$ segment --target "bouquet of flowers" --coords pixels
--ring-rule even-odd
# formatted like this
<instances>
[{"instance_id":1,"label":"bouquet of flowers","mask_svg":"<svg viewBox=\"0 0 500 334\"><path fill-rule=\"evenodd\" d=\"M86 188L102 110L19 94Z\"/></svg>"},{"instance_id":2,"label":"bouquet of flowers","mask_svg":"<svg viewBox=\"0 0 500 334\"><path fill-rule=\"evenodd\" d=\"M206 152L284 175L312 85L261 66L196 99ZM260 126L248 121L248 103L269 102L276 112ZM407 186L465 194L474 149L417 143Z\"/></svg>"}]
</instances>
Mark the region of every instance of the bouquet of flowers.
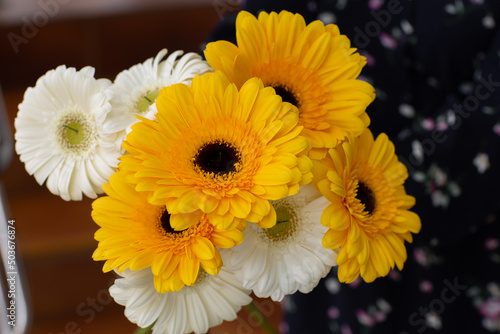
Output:
<instances>
[{"instance_id":1,"label":"bouquet of flowers","mask_svg":"<svg viewBox=\"0 0 500 334\"><path fill-rule=\"evenodd\" d=\"M114 81L94 78L94 68L86 67L79 71L62 66L48 72L27 90L15 121L16 150L29 173L54 194L66 200L81 200L84 195L94 199L92 217L99 228L95 234L98 245L92 257L97 261L104 261L103 272L115 271L119 276L109 290L116 302L125 306L125 314L130 321L155 333L204 333L224 320L233 320L241 307L251 302L250 293L278 301L297 291L308 293L337 265L339 281L349 283L360 277L369 282L386 275L396 266L402 269L407 256L405 246L421 228L420 218L410 210L416 201L404 189L408 169L397 159L394 146L384 133L374 137L368 127L370 122L366 109L375 97L373 86L357 78L366 62L334 24L325 25L318 20L307 25L302 16L285 11L260 14L256 17L245 11L239 13L236 22L237 45L224 41L209 42L204 51L206 61L196 54L177 51L166 57L167 51L162 49L157 56L121 72Z\"/></svg>"}]
</instances>

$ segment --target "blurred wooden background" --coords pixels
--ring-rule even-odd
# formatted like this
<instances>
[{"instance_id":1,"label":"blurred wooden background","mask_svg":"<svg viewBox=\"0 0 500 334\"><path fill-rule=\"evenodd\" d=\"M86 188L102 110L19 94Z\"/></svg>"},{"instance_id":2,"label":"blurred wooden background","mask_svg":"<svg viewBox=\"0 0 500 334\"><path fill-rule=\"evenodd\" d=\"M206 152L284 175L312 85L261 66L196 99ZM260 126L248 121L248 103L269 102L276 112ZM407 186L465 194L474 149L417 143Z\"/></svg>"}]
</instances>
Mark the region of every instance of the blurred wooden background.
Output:
<instances>
[{"instance_id":1,"label":"blurred wooden background","mask_svg":"<svg viewBox=\"0 0 500 334\"><path fill-rule=\"evenodd\" d=\"M49 70L62 64L79 69L88 65L96 67L96 77L113 79L122 70L156 55L159 50L165 47L171 52L177 50L200 52L209 33L219 22L222 14L236 10L237 0L112 0L108 1L82 0L2 0L0 10L0 81L12 131L14 119L26 88L35 85L36 79ZM115 276L101 273L102 263L93 262L91 255L96 246L93 235L97 228L90 216L92 200L86 199L80 202L66 202L50 193L45 186L39 186L33 177L28 175L18 157L14 156L9 168L0 178L4 186L11 220L15 218L18 256L23 258L32 313L29 333L39 334L114 333L132 333L136 327L124 317L123 308L110 299L107 289ZM254 317L242 309L239 319L211 330L211 334L254 334L263 333ZM280 306L267 300L258 300L257 305L262 307L263 313L271 316L271 321L277 328L280 318ZM29 23L35 28L30 30Z\"/></svg>"}]
</instances>

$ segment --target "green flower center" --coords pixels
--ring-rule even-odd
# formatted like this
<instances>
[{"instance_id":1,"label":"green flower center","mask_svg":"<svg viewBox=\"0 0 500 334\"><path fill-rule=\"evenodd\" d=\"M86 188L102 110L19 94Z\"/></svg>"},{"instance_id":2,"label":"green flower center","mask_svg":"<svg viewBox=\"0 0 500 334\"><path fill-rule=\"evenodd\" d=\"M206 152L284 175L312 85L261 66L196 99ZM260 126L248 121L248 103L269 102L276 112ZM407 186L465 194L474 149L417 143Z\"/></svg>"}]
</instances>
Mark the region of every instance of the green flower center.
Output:
<instances>
[{"instance_id":1,"label":"green flower center","mask_svg":"<svg viewBox=\"0 0 500 334\"><path fill-rule=\"evenodd\" d=\"M276 223L273 227L269 228L263 230L267 238L271 241L276 241L288 239L295 231L296 219L296 214L294 208L287 203L287 202L283 200L277 201L272 201L272 205L274 206L276 213L277 219Z\"/></svg>"},{"instance_id":2,"label":"green flower center","mask_svg":"<svg viewBox=\"0 0 500 334\"><path fill-rule=\"evenodd\" d=\"M154 103L156 99L159 95L159 91L156 91L152 92L142 96L137 105L137 109L141 114L148 111L149 107Z\"/></svg>"},{"instance_id":3,"label":"green flower center","mask_svg":"<svg viewBox=\"0 0 500 334\"><path fill-rule=\"evenodd\" d=\"M275 225L267 230L268 235L272 237L277 238L289 232L289 231L292 226L292 221L291 223L292 216L286 207L279 207L275 208L277 216L277 221Z\"/></svg>"},{"instance_id":4,"label":"green flower center","mask_svg":"<svg viewBox=\"0 0 500 334\"><path fill-rule=\"evenodd\" d=\"M86 116L77 111L73 111L63 116L55 121L55 135L61 147L67 154L79 156L89 151L97 139L95 130L92 123L88 120Z\"/></svg>"},{"instance_id":5,"label":"green flower center","mask_svg":"<svg viewBox=\"0 0 500 334\"><path fill-rule=\"evenodd\" d=\"M82 142L85 138L85 133L84 126L81 124L77 122L73 122L68 125L63 125L63 127L67 129L65 133L67 141L72 145L78 145L82 143Z\"/></svg>"},{"instance_id":6,"label":"green flower center","mask_svg":"<svg viewBox=\"0 0 500 334\"><path fill-rule=\"evenodd\" d=\"M200 266L197 278L194 285L196 285L198 286L205 282L209 275L204 269Z\"/></svg>"},{"instance_id":7,"label":"green flower center","mask_svg":"<svg viewBox=\"0 0 500 334\"><path fill-rule=\"evenodd\" d=\"M358 180L358 184L356 197L365 207L365 211L370 215L372 215L376 207L376 200L373 191L364 183Z\"/></svg>"}]
</instances>

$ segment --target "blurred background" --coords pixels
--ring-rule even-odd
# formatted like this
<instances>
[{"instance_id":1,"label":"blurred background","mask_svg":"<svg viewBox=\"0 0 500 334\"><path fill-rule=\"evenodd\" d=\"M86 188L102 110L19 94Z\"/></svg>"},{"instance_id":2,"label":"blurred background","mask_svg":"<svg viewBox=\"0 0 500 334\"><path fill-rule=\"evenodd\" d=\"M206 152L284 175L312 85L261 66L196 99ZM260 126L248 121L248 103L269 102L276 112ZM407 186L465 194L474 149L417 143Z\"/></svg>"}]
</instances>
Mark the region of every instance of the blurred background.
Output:
<instances>
[{"instance_id":1,"label":"blurred background","mask_svg":"<svg viewBox=\"0 0 500 334\"><path fill-rule=\"evenodd\" d=\"M0 0L0 83L4 101L0 101L0 110L5 107L8 120L0 119L2 126L14 132L13 122L26 87L35 85L37 79L48 71L62 64L79 69L88 65L95 67L96 77L113 79L121 71L154 56L161 49L201 52L210 33L224 16L237 11L243 0ZM123 316L124 307L118 305L109 297L108 288L114 280L114 274L102 274L102 263L93 262L91 255L97 244L92 235L97 229L90 216L92 199L85 199L80 202L66 202L50 193L45 186L39 186L33 177L28 175L15 153L10 162L4 155L0 156L1 164L6 166L0 175L7 218L15 220L17 260L23 262L25 283L30 311L29 333L42 334L112 333L132 333L136 327ZM259 319L242 309L238 319L211 330L211 334L248 333L264 333L259 327ZM256 304L277 328L280 315L280 306L268 300L257 300Z\"/></svg>"}]
</instances>

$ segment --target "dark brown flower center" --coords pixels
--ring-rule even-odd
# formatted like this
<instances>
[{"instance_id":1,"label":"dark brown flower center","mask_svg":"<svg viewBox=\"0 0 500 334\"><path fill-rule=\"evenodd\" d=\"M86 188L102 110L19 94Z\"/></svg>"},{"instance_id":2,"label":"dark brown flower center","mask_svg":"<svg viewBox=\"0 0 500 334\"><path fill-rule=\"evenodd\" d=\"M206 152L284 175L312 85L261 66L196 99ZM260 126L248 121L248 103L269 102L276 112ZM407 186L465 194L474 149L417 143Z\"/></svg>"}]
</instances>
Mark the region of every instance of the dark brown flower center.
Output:
<instances>
[{"instance_id":1,"label":"dark brown flower center","mask_svg":"<svg viewBox=\"0 0 500 334\"><path fill-rule=\"evenodd\" d=\"M226 175L232 172L235 172L240 161L240 155L238 150L232 145L226 142L220 141L205 144L198 152L194 159L194 163L204 172L209 173L213 173L216 175Z\"/></svg>"},{"instance_id":2,"label":"dark brown flower center","mask_svg":"<svg viewBox=\"0 0 500 334\"><path fill-rule=\"evenodd\" d=\"M367 185L362 182L359 181L358 184L356 197L365 207L365 211L370 215L374 212L376 204L376 200L373 192Z\"/></svg>"},{"instance_id":3,"label":"dark brown flower center","mask_svg":"<svg viewBox=\"0 0 500 334\"><path fill-rule=\"evenodd\" d=\"M164 232L167 233L171 233L178 234L176 233L181 233L185 230L182 230L178 231L173 229L170 223L170 215L166 209L165 209L162 214L160 218L160 225Z\"/></svg>"},{"instance_id":4,"label":"dark brown flower center","mask_svg":"<svg viewBox=\"0 0 500 334\"><path fill-rule=\"evenodd\" d=\"M291 103L297 107L299 107L297 98L296 97L294 93L289 89L281 85L274 85L273 87L275 90L276 94L282 97L282 101Z\"/></svg>"}]
</instances>

